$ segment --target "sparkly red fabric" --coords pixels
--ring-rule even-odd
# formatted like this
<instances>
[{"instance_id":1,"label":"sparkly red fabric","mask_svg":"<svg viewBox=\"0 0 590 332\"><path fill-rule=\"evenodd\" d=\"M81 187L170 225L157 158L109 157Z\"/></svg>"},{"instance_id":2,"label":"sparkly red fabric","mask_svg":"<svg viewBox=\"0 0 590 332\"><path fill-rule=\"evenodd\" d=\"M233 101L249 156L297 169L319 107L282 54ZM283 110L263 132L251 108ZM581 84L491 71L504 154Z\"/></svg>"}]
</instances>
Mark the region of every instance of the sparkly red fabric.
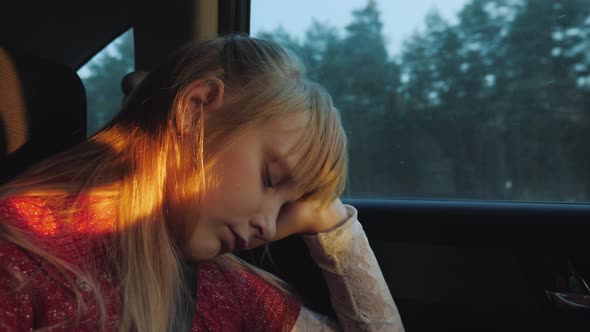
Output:
<instances>
[{"instance_id":1,"label":"sparkly red fabric","mask_svg":"<svg viewBox=\"0 0 590 332\"><path fill-rule=\"evenodd\" d=\"M55 213L65 206L94 206L95 198L68 199L36 196L6 198L0 201L0 217L3 221L24 231L40 246L77 267L89 271L95 271L94 278L99 282L106 306L107 330L116 330L120 319L120 309L122 305L116 280L100 244L112 226L114 215L109 209L83 208L74 214L73 220L67 220ZM99 313L88 286L83 282L74 278L86 305L78 323L71 322L76 302L72 292L61 273L38 257L15 245L0 240L0 331L29 331L68 321L70 322L51 331L98 331ZM211 262L205 262L198 265L198 287L192 331L287 331L292 328L299 314L300 304L255 275L232 267L224 266ZM14 271L24 277L25 284L16 281Z\"/></svg>"}]
</instances>

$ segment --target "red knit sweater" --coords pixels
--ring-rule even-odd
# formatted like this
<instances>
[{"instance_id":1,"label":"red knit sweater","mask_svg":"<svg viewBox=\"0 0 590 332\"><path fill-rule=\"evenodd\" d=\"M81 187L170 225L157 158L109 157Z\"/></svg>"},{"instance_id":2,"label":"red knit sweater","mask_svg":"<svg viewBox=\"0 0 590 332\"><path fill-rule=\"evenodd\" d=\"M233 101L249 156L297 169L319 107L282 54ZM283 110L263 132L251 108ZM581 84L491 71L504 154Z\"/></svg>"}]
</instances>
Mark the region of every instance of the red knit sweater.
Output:
<instances>
[{"instance_id":1,"label":"red knit sweater","mask_svg":"<svg viewBox=\"0 0 590 332\"><path fill-rule=\"evenodd\" d=\"M99 282L107 310L107 331L116 330L120 320L121 300L118 283L105 257L102 243L115 218L113 213L107 209L99 211L93 208L83 208L75 213L72 221L68 221L56 214L66 205L93 206L95 198L68 199L40 196L9 197L0 201L0 218L2 223L8 223L19 228L31 236L35 243L79 268L88 271L93 271L95 280ZM197 296L192 331L275 331L290 330L296 321L301 305L255 275L238 269L209 262L199 263L197 270ZM42 259L13 244L0 240L0 324L0 331L30 331L70 320L75 310L75 298L63 275ZM87 306L77 324L69 322L54 331L98 331L99 312L88 286L80 280L74 279ZM26 283L19 283L13 276L13 271L25 276Z\"/></svg>"}]
</instances>

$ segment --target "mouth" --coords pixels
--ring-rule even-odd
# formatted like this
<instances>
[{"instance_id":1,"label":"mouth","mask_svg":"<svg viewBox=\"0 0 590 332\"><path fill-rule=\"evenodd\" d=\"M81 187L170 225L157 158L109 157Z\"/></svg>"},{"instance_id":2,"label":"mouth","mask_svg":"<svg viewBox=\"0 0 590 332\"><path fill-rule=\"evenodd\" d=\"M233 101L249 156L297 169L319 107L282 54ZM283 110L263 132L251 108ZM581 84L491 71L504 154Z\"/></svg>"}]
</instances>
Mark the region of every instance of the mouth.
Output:
<instances>
[{"instance_id":1,"label":"mouth","mask_svg":"<svg viewBox=\"0 0 590 332\"><path fill-rule=\"evenodd\" d=\"M220 253L228 253L234 251L234 250L236 246L236 240L235 236L231 230L228 225L226 232L225 230L225 234L221 237L221 245L222 245Z\"/></svg>"},{"instance_id":2,"label":"mouth","mask_svg":"<svg viewBox=\"0 0 590 332\"><path fill-rule=\"evenodd\" d=\"M231 232L233 236L234 250L244 250L246 247L246 242L240 235L235 232L233 228L228 226L228 227Z\"/></svg>"}]
</instances>

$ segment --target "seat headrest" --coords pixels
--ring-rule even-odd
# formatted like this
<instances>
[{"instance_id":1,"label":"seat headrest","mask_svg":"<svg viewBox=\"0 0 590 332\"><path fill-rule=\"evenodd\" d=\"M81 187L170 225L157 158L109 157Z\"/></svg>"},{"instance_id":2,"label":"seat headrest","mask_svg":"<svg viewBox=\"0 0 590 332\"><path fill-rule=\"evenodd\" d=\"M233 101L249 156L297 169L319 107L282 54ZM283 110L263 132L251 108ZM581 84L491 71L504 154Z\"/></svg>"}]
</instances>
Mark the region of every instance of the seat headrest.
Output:
<instances>
[{"instance_id":1,"label":"seat headrest","mask_svg":"<svg viewBox=\"0 0 590 332\"><path fill-rule=\"evenodd\" d=\"M0 183L5 182L33 164L50 155L64 150L84 140L86 136L86 97L83 84L74 70L64 65L23 52L0 46Z\"/></svg>"},{"instance_id":2,"label":"seat headrest","mask_svg":"<svg viewBox=\"0 0 590 332\"><path fill-rule=\"evenodd\" d=\"M149 72L141 70L131 72L124 76L121 82L121 88L123 92L125 97L128 97L131 93L145 78L149 73Z\"/></svg>"}]
</instances>

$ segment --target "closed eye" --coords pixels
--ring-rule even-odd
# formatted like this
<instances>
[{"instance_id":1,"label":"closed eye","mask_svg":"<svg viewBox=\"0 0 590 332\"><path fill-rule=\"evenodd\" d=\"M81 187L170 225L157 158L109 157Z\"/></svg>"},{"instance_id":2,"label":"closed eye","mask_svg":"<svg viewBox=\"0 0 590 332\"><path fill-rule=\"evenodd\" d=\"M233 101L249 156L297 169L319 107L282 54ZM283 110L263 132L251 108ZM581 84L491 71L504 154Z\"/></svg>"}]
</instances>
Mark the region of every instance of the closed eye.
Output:
<instances>
[{"instance_id":1,"label":"closed eye","mask_svg":"<svg viewBox=\"0 0 590 332\"><path fill-rule=\"evenodd\" d=\"M270 171L268 165L269 164L265 164L265 168L263 178L263 183L265 187L269 188L273 188L274 186L270 173Z\"/></svg>"}]
</instances>

